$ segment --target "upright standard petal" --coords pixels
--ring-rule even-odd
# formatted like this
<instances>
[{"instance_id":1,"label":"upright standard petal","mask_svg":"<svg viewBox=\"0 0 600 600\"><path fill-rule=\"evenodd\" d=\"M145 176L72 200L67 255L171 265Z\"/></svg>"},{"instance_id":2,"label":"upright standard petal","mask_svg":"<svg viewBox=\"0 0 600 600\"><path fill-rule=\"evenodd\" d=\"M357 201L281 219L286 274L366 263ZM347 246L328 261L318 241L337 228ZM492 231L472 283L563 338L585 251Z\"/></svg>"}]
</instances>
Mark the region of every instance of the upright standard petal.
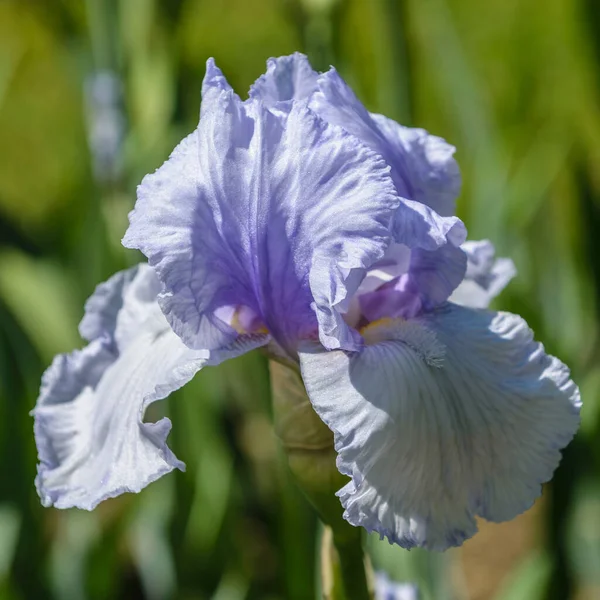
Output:
<instances>
[{"instance_id":1,"label":"upright standard petal","mask_svg":"<svg viewBox=\"0 0 600 600\"><path fill-rule=\"evenodd\" d=\"M462 182L459 167L453 156L456 149L442 138L430 134L424 129L406 127L383 115L370 113L370 115L386 142L391 156L396 157L404 156L404 161L397 166L401 174L403 165L406 173L403 178L407 193L412 193L410 197L425 204L443 216L455 215L456 199L461 192ZM399 157L393 162L398 165Z\"/></svg>"},{"instance_id":2,"label":"upright standard petal","mask_svg":"<svg viewBox=\"0 0 600 600\"><path fill-rule=\"evenodd\" d=\"M392 291L392 286L378 295L383 301L390 301L399 291L401 304L406 305L405 289L418 290L418 295L411 294L414 303L420 295L427 306L434 306L446 300L463 279L467 262L464 253L459 247L466 239L466 229L460 220L454 216L455 200L460 190L460 173L453 157L454 149L443 140L420 129L406 128L381 115L369 113L334 68L318 78L318 90L311 98L310 107L327 121L339 125L358 138L383 157L391 167L391 172L398 194L403 198L396 212L392 228L394 240L412 249L411 266L407 275L399 282L400 290ZM377 304L375 297L369 297L368 305Z\"/></svg>"},{"instance_id":3,"label":"upright standard petal","mask_svg":"<svg viewBox=\"0 0 600 600\"><path fill-rule=\"evenodd\" d=\"M461 190L461 180L459 168L453 156L455 149L441 138L430 135L426 130L403 127L394 121L379 114L369 113L335 69L331 69L318 78L318 91L311 97L310 106L327 121L341 126L364 142L371 148L383 156L387 163L391 165L394 182L400 195L427 205L441 216L452 216L455 211L455 200Z\"/></svg>"},{"instance_id":4,"label":"upright standard petal","mask_svg":"<svg viewBox=\"0 0 600 600\"><path fill-rule=\"evenodd\" d=\"M423 311L432 309L446 301L451 294L463 280L467 261L466 254L459 248L449 244L434 251L429 251L418 248L410 251L410 258L405 272L386 282L382 281L380 286L373 290L362 294L357 298L360 308L360 313L367 322L372 322L380 319L401 317L406 319L415 317ZM375 278L393 272L390 268L385 272L378 268L371 271L359 289L359 294L368 285L372 286Z\"/></svg>"},{"instance_id":5,"label":"upright standard petal","mask_svg":"<svg viewBox=\"0 0 600 600\"><path fill-rule=\"evenodd\" d=\"M230 90L223 87L218 94L213 87L204 100L199 128L176 148L168 162L142 182L123 244L142 250L166 287L158 299L175 332L192 348L217 348L237 337L237 332L217 316L224 307L239 306L249 309L283 347L291 350L297 339L318 332L327 347L357 348L361 338L346 325L339 313L360 282L366 268L381 257L390 241L390 222L399 202L385 162L344 130L324 122L304 106L295 103L289 113L274 115L258 101L241 102Z\"/></svg>"},{"instance_id":6,"label":"upright standard petal","mask_svg":"<svg viewBox=\"0 0 600 600\"><path fill-rule=\"evenodd\" d=\"M389 320L368 327L363 333L368 344L361 353L327 352L313 348L300 353L302 375L313 407L334 433L340 471L352 479L339 493L345 511L344 516L352 524L373 531L406 548L417 546L438 550L459 545L476 532L475 515L494 521L509 520L530 507L541 491L541 484L549 480L561 457L560 451L571 439L579 424L580 395L564 364L545 353L542 345L534 342L528 325L516 315L474 310L450 304L413 321Z\"/></svg>"},{"instance_id":7,"label":"upright standard petal","mask_svg":"<svg viewBox=\"0 0 600 600\"><path fill-rule=\"evenodd\" d=\"M266 73L259 78L250 89L250 97L255 98L263 102L268 106L273 107L279 103L294 100L307 100L317 89L317 81L319 74L313 70L306 56L297 52L292 55L268 59Z\"/></svg>"},{"instance_id":8,"label":"upright standard petal","mask_svg":"<svg viewBox=\"0 0 600 600\"><path fill-rule=\"evenodd\" d=\"M222 72L217 66L213 58L212 57L207 60L205 76L202 85L202 97L207 98L210 94L214 93L218 95L223 91L227 91L234 94L233 89L228 82Z\"/></svg>"},{"instance_id":9,"label":"upright standard petal","mask_svg":"<svg viewBox=\"0 0 600 600\"><path fill-rule=\"evenodd\" d=\"M40 395L34 412L36 441L40 460L36 485L43 504L60 508L77 507L91 510L101 501L127 491L136 492L174 468L184 468L165 444L172 424L166 417L155 423L143 422L145 410L154 401L163 398L189 381L201 367L220 362L266 342L265 336L240 339L231 347L215 353L189 350L170 329L156 302L158 282L148 265L142 265L118 274L100 286L88 302L81 329L91 343L80 351L58 356L43 377Z\"/></svg>"},{"instance_id":10,"label":"upright standard petal","mask_svg":"<svg viewBox=\"0 0 600 600\"><path fill-rule=\"evenodd\" d=\"M505 258L495 258L495 250L493 244L487 240L466 242L461 246L467 257L467 265L465 278L449 298L454 303L474 308L487 308L493 298L498 295L516 274L516 269L512 260Z\"/></svg>"},{"instance_id":11,"label":"upright standard petal","mask_svg":"<svg viewBox=\"0 0 600 600\"><path fill-rule=\"evenodd\" d=\"M297 53L289 56L268 59L267 72L259 78L250 90L250 96L260 100L271 107L289 111L291 99L309 101L311 107L325 120L344 128L382 156L392 168L392 175L399 194L405 198L425 204L442 216L452 216L455 212L455 201L461 190L461 178L458 166L453 157L455 148L439 137L431 135L423 129L405 127L382 115L369 113L350 88L333 67L324 74L315 73L305 55Z\"/></svg>"}]
</instances>

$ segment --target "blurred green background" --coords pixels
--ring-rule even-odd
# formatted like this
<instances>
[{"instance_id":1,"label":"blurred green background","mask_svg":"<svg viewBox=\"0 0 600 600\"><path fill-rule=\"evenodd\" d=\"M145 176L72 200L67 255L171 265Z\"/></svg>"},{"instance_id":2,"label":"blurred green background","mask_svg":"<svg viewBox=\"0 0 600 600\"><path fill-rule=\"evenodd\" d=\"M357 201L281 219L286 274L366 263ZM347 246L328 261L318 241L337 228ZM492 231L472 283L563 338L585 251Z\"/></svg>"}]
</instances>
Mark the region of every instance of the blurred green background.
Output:
<instances>
[{"instance_id":1,"label":"blurred green background","mask_svg":"<svg viewBox=\"0 0 600 600\"><path fill-rule=\"evenodd\" d=\"M510 524L488 526L461 550L440 554L403 550L369 539L373 562L396 578L420 582L424 600L588 600L600 598L600 168L600 2L594 0L56 0L0 0L0 599L278 599L309 600L314 597L317 568L318 523L292 482L270 428L268 371L262 357L252 355L205 372L160 407L173 418L172 447L189 469L164 478L140 494L107 501L92 513L41 508L33 486L36 458L29 410L34 406L41 374L54 355L82 345L76 330L84 302L97 283L140 258L119 245L140 179L162 163L176 143L196 126L205 60L212 55L241 94L263 70L266 58L299 50L307 53L317 69L334 63L369 109L427 129L456 145L465 185L458 207L473 239L491 238L500 254L514 258L519 274L497 305L524 315L548 349L569 364L584 394L583 426L537 508Z\"/></svg>"}]
</instances>

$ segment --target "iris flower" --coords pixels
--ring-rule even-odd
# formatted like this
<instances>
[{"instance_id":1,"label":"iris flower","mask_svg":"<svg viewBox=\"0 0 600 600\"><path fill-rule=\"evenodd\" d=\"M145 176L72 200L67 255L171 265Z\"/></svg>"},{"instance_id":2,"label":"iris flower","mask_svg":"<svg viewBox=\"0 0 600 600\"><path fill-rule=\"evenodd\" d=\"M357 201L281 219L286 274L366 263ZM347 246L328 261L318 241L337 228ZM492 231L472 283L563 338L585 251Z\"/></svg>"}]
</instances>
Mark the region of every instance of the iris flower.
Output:
<instances>
[{"instance_id":1,"label":"iris flower","mask_svg":"<svg viewBox=\"0 0 600 600\"><path fill-rule=\"evenodd\" d=\"M101 501L126 491L136 492L171 469L183 467L166 445L170 421L143 422L146 407L189 381L198 370L259 347L299 370L314 410L334 433L338 469L350 479L338 493L346 520L402 546L442 550L460 544L476 532L476 515L495 522L511 519L531 506L560 461L562 448L571 440L579 424L579 393L565 365L545 352L521 317L484 308L514 274L511 261L494 259L490 242L467 242L464 224L452 214L461 179L450 144L422 130L408 128L366 110L335 70L317 74L301 54L269 60L267 72L251 88L249 100L241 101L212 60L208 61L198 128L178 145L166 163L142 181L123 244L141 250L149 262L118 274L99 287L88 302L80 330L89 346L56 359L45 375L34 417L40 462L36 486L45 506L93 508Z\"/></svg>"}]
</instances>

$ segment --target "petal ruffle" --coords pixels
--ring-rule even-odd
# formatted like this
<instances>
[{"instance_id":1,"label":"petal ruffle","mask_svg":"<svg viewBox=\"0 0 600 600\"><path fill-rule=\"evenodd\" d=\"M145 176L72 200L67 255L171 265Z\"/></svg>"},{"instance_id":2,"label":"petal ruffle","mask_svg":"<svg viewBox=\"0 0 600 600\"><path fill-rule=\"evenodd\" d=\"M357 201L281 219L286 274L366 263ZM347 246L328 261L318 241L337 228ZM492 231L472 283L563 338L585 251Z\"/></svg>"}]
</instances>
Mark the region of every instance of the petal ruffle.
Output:
<instances>
[{"instance_id":1,"label":"petal ruffle","mask_svg":"<svg viewBox=\"0 0 600 600\"><path fill-rule=\"evenodd\" d=\"M579 424L580 395L564 364L545 353L542 345L534 342L528 325L516 315L473 310L450 304L414 321L395 320L373 325L363 332L368 344L361 353L327 352L315 348L300 354L303 379L315 410L334 432L339 470L353 479L339 493L348 522L375 532L406 548L417 546L440 550L459 545L476 532L475 514L492 521L509 520L530 507L562 458L560 451L571 439Z\"/></svg>"},{"instance_id":2,"label":"petal ruffle","mask_svg":"<svg viewBox=\"0 0 600 600\"><path fill-rule=\"evenodd\" d=\"M459 246L466 240L466 230L463 223L453 215L455 207L455 199L460 190L460 173L453 157L454 148L441 139L419 129L406 128L383 116L369 113L334 68L318 78L319 91L312 96L310 106L327 121L339 125L357 137L385 159L391 167L391 174L398 192L403 198L394 218L393 235L396 242L412 249L411 281L426 305L433 306L445 301L462 280L465 272L466 260Z\"/></svg>"},{"instance_id":3,"label":"petal ruffle","mask_svg":"<svg viewBox=\"0 0 600 600\"><path fill-rule=\"evenodd\" d=\"M406 128L383 116L369 113L335 69L331 69L318 78L319 91L312 96L309 106L327 121L339 125L357 137L385 159L391 167L391 174L398 193L403 199L396 213L392 229L395 241L412 249L412 279L427 305L434 306L444 301L463 279L466 263L463 252L458 248L466 239L466 230L463 223L454 215L455 199L460 190L460 174L453 156L454 148L441 139L419 129Z\"/></svg>"},{"instance_id":4,"label":"petal ruffle","mask_svg":"<svg viewBox=\"0 0 600 600\"><path fill-rule=\"evenodd\" d=\"M429 251L418 248L412 252L409 270L407 275L413 286L418 292L425 308L430 309L437 306L446 301L463 280L467 264L467 257L460 247L448 244L435 251Z\"/></svg>"},{"instance_id":5,"label":"petal ruffle","mask_svg":"<svg viewBox=\"0 0 600 600\"><path fill-rule=\"evenodd\" d=\"M452 216L455 211L455 200L460 192L461 180L459 168L453 157L455 149L441 138L429 134L425 130L404 127L380 114L369 113L335 69L331 69L318 78L318 91L311 97L310 106L327 121L341 126L357 137L382 156L392 168L392 176L400 196L425 204L442 216Z\"/></svg>"},{"instance_id":6,"label":"petal ruffle","mask_svg":"<svg viewBox=\"0 0 600 600\"><path fill-rule=\"evenodd\" d=\"M493 244L487 240L480 241L467 241L461 246L467 256L467 265L465 278L450 298L451 302L473 308L487 308L492 300L501 292L516 274L515 264L508 258L495 258L495 250Z\"/></svg>"},{"instance_id":7,"label":"petal ruffle","mask_svg":"<svg viewBox=\"0 0 600 600\"><path fill-rule=\"evenodd\" d=\"M417 248L410 250L405 245L393 244L388 250L384 258L374 265L361 284L351 307L351 313L361 315L368 323L383 318L413 318L425 310L429 310L445 302L463 280L467 262L466 253L459 247L448 244L434 251ZM361 322L360 317L350 315L349 322ZM394 255L398 257L395 263L389 261Z\"/></svg>"},{"instance_id":8,"label":"petal ruffle","mask_svg":"<svg viewBox=\"0 0 600 600\"><path fill-rule=\"evenodd\" d=\"M413 247L419 246L429 250L446 243L445 234L449 229L464 230L462 223L454 217L456 196L460 193L461 178L458 166L453 157L455 148L439 137L430 135L425 130L405 127L379 114L369 113L351 89L333 67L324 74L315 73L304 54L297 54L268 60L266 73L260 77L251 89L250 95L272 107L290 110L291 99L308 101L311 109L327 122L340 126L383 157L391 167L391 175L399 195L408 201L400 205L396 221L396 241ZM422 204L432 210L419 209L411 201ZM417 243L407 234L417 234ZM440 238L440 229L447 229Z\"/></svg>"},{"instance_id":9,"label":"petal ruffle","mask_svg":"<svg viewBox=\"0 0 600 600\"><path fill-rule=\"evenodd\" d=\"M275 106L279 103L294 100L307 100L317 88L318 73L313 70L306 56L297 52L292 55L267 59L267 72L258 78L251 88L249 94L251 98L255 98L270 106Z\"/></svg>"},{"instance_id":10,"label":"petal ruffle","mask_svg":"<svg viewBox=\"0 0 600 600\"><path fill-rule=\"evenodd\" d=\"M403 178L405 188L399 192L405 191L412 198L427 205L442 216L455 215L456 199L460 193L462 184L459 167L454 157L455 147L447 143L443 138L429 134L425 129L405 127L382 115L371 113L370 115L389 147L390 156L397 157L403 156L405 160L398 165L401 174L406 173ZM393 163L398 164L398 158Z\"/></svg>"},{"instance_id":11,"label":"petal ruffle","mask_svg":"<svg viewBox=\"0 0 600 600\"><path fill-rule=\"evenodd\" d=\"M213 58L212 57L207 60L205 76L202 85L202 98L206 99L210 94L214 93L218 96L222 91L230 92L237 98L238 98L222 72L217 66Z\"/></svg>"},{"instance_id":12,"label":"petal ruffle","mask_svg":"<svg viewBox=\"0 0 600 600\"><path fill-rule=\"evenodd\" d=\"M40 460L36 485L43 504L60 508L77 507L91 510L101 501L127 491L136 492L174 468L184 468L165 444L172 425L166 417L155 423L143 423L144 412L151 403L166 396L189 381L200 368L240 354L266 342L266 337L242 338L232 346L215 353L191 350L171 331L156 302L157 279L146 264L115 276L100 286L87 304L82 329L92 340L83 350L58 356L43 377L40 395L34 412L36 441Z\"/></svg>"},{"instance_id":13,"label":"petal ruffle","mask_svg":"<svg viewBox=\"0 0 600 600\"><path fill-rule=\"evenodd\" d=\"M123 298L124 290L130 285L132 280L139 274L140 268L137 267L118 272L106 281L98 285L86 303L84 316L79 326L79 331L82 338L88 341L103 337L110 338L114 337L117 324L117 317L123 305Z\"/></svg>"},{"instance_id":14,"label":"petal ruffle","mask_svg":"<svg viewBox=\"0 0 600 600\"><path fill-rule=\"evenodd\" d=\"M222 83L218 94L213 86L204 98L199 129L180 144L165 165L142 181L124 244L142 250L166 287L158 300L175 332L192 348L216 348L234 339L238 333L217 317L214 312L226 306L245 306L257 315L274 338L287 350L294 346L296 339L318 331L325 346L353 349L361 342L359 336L348 328L339 313L360 282L366 268L381 257L390 241L389 225L399 202L385 162L344 130L328 124L297 102L287 114L273 115L258 101L241 102ZM208 70L207 77L217 77Z\"/></svg>"}]
</instances>

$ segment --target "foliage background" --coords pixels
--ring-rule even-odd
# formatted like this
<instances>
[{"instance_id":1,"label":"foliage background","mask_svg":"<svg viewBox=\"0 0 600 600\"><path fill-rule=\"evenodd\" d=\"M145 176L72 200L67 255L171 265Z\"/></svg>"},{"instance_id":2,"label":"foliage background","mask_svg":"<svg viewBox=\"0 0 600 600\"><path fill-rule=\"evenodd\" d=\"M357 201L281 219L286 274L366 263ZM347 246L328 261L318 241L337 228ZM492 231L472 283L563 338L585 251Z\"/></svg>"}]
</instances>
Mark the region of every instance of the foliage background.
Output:
<instances>
[{"instance_id":1,"label":"foliage background","mask_svg":"<svg viewBox=\"0 0 600 600\"><path fill-rule=\"evenodd\" d=\"M541 502L523 517L507 525L489 525L461 550L440 554L403 550L369 539L373 561L399 579L418 581L426 599L487 600L587 599L600 598L600 361L600 111L600 4L593 0L61 0L0 0L0 599L277 599L306 600L315 595L318 524L290 479L270 429L268 374L262 357L252 355L203 373L161 407L174 419L172 446L189 467L185 474L171 474L139 495L109 500L93 513L42 509L33 487L36 457L29 411L35 403L40 376L55 354L81 346L76 329L85 300L98 282L140 258L119 245L139 180L160 165L177 142L196 126L205 59L214 55L236 89L242 93L264 69L265 58L302 50L320 70L334 63L370 109L439 134L456 145L465 183L458 210L474 239L487 237L516 262L520 274L500 299L501 307L523 314L549 349L570 365L584 396L583 426ZM100 100L113 84L117 103L106 113ZM115 153L98 154L116 140Z\"/></svg>"}]
</instances>

